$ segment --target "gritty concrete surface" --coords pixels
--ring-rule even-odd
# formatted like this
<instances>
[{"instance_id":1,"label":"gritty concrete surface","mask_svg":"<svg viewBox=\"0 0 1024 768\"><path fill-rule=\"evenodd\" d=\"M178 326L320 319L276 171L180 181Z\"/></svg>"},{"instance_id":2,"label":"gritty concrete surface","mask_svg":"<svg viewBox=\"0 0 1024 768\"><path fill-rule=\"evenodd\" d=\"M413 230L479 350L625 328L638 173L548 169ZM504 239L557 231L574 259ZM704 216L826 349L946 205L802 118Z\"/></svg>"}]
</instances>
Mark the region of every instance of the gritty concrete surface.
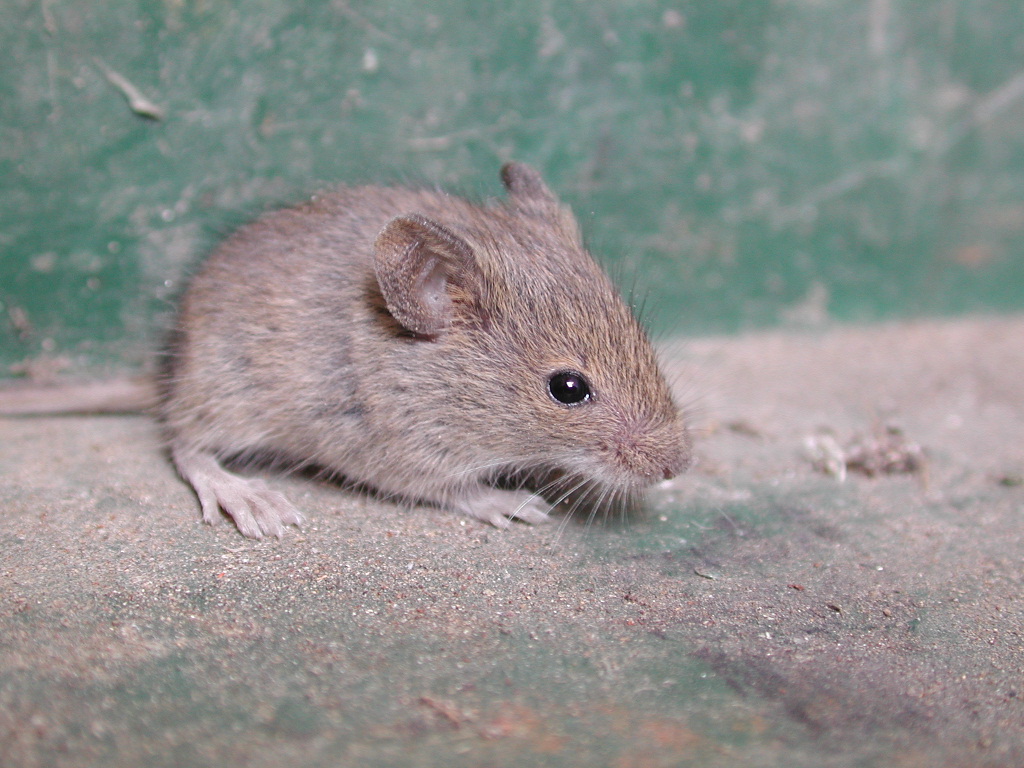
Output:
<instances>
[{"instance_id":1,"label":"gritty concrete surface","mask_svg":"<svg viewBox=\"0 0 1024 768\"><path fill-rule=\"evenodd\" d=\"M227 524L201 526L195 499L165 461L154 424L142 417L0 419L0 762L5 766L621 766L1010 766L1024 762L1024 318L1010 317L691 341L678 345L670 365L702 431L695 470L652 493L647 513L629 519L571 520L501 531L435 510L396 508L308 478L272 479L307 512L311 524L279 541L245 541Z\"/></svg>"}]
</instances>

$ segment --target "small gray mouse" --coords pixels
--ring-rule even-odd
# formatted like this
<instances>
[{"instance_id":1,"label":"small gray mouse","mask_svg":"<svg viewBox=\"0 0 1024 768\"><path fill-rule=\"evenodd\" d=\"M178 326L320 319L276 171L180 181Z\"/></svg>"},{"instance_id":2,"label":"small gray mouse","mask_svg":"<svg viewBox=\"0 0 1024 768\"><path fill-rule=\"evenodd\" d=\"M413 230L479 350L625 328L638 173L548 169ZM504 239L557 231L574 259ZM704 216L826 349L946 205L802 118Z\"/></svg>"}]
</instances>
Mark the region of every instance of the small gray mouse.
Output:
<instances>
[{"instance_id":1,"label":"small gray mouse","mask_svg":"<svg viewBox=\"0 0 1024 768\"><path fill-rule=\"evenodd\" d=\"M282 494L226 468L266 460L288 469L317 468L388 498L434 505L505 527L514 519L536 524L547 519L550 505L571 495L593 506L624 503L650 485L684 471L690 459L690 436L645 332L582 243L577 221L532 167L510 162L500 171L508 197L482 205L436 190L366 186L335 189L299 206L266 214L229 237L205 262L184 293L160 386L158 410L177 469L196 491L208 524L224 510L246 537L281 536L286 525L301 525L303 516ZM507 481L537 478L536 493Z\"/></svg>"}]
</instances>

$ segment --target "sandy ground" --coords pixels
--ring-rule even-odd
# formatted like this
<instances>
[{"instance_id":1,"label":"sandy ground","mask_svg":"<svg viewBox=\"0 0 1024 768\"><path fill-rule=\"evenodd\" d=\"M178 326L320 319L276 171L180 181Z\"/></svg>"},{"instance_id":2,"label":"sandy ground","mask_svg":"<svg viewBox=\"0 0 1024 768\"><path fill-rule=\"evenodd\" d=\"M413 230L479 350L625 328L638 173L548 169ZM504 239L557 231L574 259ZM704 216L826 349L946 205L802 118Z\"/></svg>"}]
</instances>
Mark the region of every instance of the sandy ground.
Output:
<instances>
[{"instance_id":1,"label":"sandy ground","mask_svg":"<svg viewBox=\"0 0 1024 768\"><path fill-rule=\"evenodd\" d=\"M571 520L504 531L428 509L401 509L302 478L272 480L308 513L311 524L279 541L247 542L226 524L201 526L195 499L165 461L154 425L142 417L0 419L0 762L5 766L690 766L1024 766L1024 318L1001 318L698 340L678 345L670 363L701 432L695 470L651 493L648 513L627 520Z\"/></svg>"}]
</instances>

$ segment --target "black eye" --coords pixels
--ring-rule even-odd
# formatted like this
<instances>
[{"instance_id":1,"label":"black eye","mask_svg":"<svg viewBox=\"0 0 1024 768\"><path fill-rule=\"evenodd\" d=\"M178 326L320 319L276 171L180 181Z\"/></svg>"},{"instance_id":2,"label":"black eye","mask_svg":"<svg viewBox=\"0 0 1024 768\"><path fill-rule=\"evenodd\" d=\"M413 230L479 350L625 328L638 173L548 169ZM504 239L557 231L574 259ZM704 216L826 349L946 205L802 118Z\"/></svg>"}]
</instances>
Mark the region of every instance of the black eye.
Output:
<instances>
[{"instance_id":1,"label":"black eye","mask_svg":"<svg viewBox=\"0 0 1024 768\"><path fill-rule=\"evenodd\" d=\"M562 371L551 375L548 381L549 392L556 401L565 405L574 406L589 400L592 396L589 384L582 374L572 371Z\"/></svg>"}]
</instances>

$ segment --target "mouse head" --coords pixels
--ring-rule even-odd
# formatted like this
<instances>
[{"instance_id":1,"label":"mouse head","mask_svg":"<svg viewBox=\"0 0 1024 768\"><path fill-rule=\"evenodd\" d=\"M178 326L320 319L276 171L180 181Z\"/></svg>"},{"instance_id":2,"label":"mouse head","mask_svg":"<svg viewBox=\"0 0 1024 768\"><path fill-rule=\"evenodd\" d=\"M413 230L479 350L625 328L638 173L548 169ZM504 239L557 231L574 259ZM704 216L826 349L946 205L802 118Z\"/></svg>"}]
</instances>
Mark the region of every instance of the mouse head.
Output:
<instances>
[{"instance_id":1,"label":"mouse head","mask_svg":"<svg viewBox=\"0 0 1024 768\"><path fill-rule=\"evenodd\" d=\"M511 162L501 170L508 197L504 204L442 222L415 213L391 220L375 243L375 275L390 314L424 344L434 344L462 383L456 395L461 422L486 459L512 470L556 470L601 496L624 495L681 472L689 462L689 436L646 334L582 244L576 220L532 168Z\"/></svg>"}]
</instances>

